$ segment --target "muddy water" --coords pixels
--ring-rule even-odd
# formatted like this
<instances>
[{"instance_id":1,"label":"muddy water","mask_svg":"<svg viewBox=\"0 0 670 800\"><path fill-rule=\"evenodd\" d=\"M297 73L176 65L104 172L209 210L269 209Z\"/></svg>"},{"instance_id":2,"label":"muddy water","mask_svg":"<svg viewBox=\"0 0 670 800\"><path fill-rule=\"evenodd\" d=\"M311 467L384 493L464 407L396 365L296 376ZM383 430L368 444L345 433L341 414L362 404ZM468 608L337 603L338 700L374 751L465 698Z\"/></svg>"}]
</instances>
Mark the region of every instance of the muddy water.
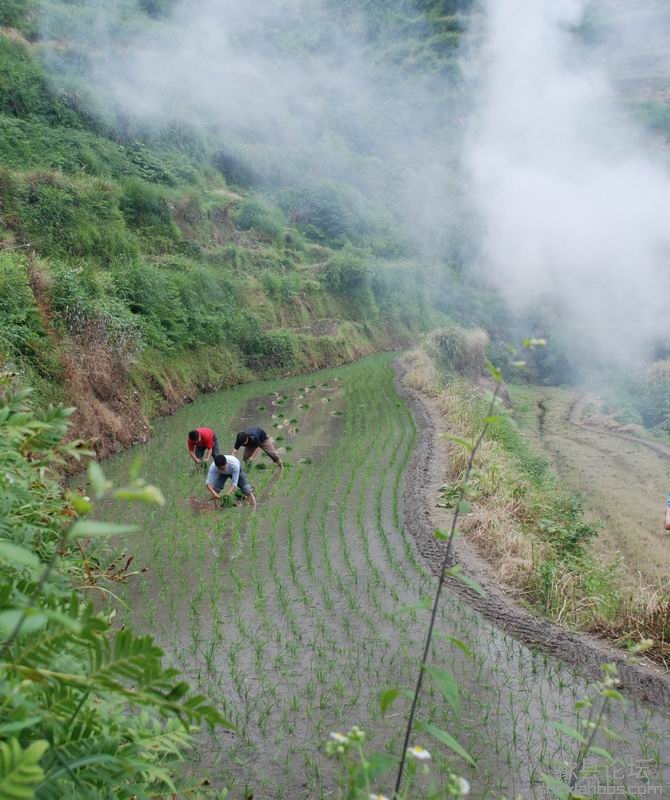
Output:
<instances>
[{"instance_id":1,"label":"muddy water","mask_svg":"<svg viewBox=\"0 0 670 800\"><path fill-rule=\"evenodd\" d=\"M311 798L333 796L338 774L320 748L330 732L358 723L370 731L376 745L398 753L406 704L403 700L382 721L378 707L378 693L391 686L413 686L426 621L425 612L406 609L432 593L435 580L417 552L411 533L412 520L424 510L400 504L416 434L410 410L397 395L389 357L380 357L317 375L249 386L203 398L157 426L155 439L142 448L145 476L162 487L168 499L165 509L136 510L143 532L126 545L149 570L127 588L126 607L118 615L155 634L174 662L236 724L236 732L200 736L193 773L207 774L215 785L229 786L234 799L252 791L255 798ZM419 717L447 729L474 756L476 771L454 758L449 763L469 776L475 796L545 796L540 774L559 771L573 759L574 741L551 723L575 724L573 704L590 686L555 661L533 653L485 621L459 599L445 597L432 661L452 671L461 686L461 713L452 712L427 681ZM260 504L256 514L245 507L219 509L205 497L203 473L191 468L185 445L186 430L204 423L216 428L224 453L230 452L236 430L252 424L262 425L285 451L286 469L280 473L263 453L257 458L267 469L248 470ZM631 770L642 758L651 786L667 781L667 720L647 707L630 704L616 713L611 725L625 729L628 741L615 743L616 754ZM109 474L122 476L136 453L109 462ZM471 656L451 644L448 637L457 637L471 649ZM374 787L391 795L390 777ZM599 783L620 778L602 772ZM416 739L432 749L426 733Z\"/></svg>"}]
</instances>

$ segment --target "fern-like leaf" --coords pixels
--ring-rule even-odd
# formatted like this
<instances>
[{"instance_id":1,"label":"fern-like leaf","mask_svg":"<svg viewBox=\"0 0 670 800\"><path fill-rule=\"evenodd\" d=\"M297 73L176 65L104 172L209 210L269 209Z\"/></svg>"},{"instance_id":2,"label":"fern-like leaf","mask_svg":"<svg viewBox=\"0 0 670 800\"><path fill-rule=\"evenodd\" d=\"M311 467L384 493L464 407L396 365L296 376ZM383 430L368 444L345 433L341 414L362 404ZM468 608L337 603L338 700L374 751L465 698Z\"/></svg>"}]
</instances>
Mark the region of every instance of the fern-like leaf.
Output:
<instances>
[{"instance_id":1,"label":"fern-like leaf","mask_svg":"<svg viewBox=\"0 0 670 800\"><path fill-rule=\"evenodd\" d=\"M43 780L44 773L38 763L49 746L48 742L41 740L34 742L24 750L14 737L5 742L0 742L0 797L10 800L25 800L34 797L35 790Z\"/></svg>"}]
</instances>

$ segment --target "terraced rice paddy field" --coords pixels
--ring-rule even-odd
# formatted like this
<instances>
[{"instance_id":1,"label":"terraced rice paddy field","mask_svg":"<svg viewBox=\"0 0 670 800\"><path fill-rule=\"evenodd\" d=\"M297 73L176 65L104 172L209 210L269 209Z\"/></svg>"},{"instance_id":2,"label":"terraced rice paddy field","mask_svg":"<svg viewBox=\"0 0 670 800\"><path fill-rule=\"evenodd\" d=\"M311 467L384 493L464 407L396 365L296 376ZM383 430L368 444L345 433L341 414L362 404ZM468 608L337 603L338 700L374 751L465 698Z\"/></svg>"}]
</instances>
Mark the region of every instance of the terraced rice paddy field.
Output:
<instances>
[{"instance_id":1,"label":"terraced rice paddy field","mask_svg":"<svg viewBox=\"0 0 670 800\"><path fill-rule=\"evenodd\" d=\"M122 478L140 452L143 476L162 488L168 503L161 509L131 509L142 529L122 544L144 571L127 585L118 616L155 635L173 663L236 724L236 732L201 733L192 771L229 790L231 798L300 798L343 797L337 764L327 759L322 748L330 733L359 723L372 739L371 748L399 754L408 702L401 697L382 718L378 696L389 687L413 688L427 624L427 612L416 605L434 593L436 579L418 554L412 535L412 518L425 510L403 506L403 491L417 437L410 409L397 393L391 354L314 374L249 385L205 397L156 424L153 441L106 463L109 476ZM558 662L529 650L484 620L459 599L445 595L430 663L449 669L460 686L460 703L453 709L427 679L417 717L454 735L475 761L474 767L423 732L411 739L433 751L430 779L440 785L450 768L470 779L473 797L547 797L542 774L569 771L577 745L564 726L577 726L574 704L593 687ZM207 424L216 430L224 453L230 453L236 430L256 424L267 429L285 451L287 467L282 473L262 454L259 461L268 468L248 470L259 503L256 514L246 507L216 508L204 490L204 476L186 456L186 431ZM614 742L603 741L625 765L617 771L602 767L597 785L646 785L630 795L659 794L670 785L667 718L653 708L631 702L615 708L610 724L625 738ZM370 788L392 796L392 769Z\"/></svg>"}]
</instances>

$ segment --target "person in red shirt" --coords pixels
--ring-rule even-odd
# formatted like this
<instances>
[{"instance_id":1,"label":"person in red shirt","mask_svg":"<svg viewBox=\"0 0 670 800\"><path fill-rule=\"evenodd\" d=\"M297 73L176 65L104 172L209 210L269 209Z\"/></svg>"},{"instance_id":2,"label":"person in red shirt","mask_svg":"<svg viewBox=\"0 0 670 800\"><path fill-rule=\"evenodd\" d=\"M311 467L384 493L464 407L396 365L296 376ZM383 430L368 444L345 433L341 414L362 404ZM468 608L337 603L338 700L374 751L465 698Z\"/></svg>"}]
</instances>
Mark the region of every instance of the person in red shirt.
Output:
<instances>
[{"instance_id":1,"label":"person in red shirt","mask_svg":"<svg viewBox=\"0 0 670 800\"><path fill-rule=\"evenodd\" d=\"M187 445L190 456L196 464L206 463L211 456L216 456L220 453L216 434L211 428L201 427L188 432Z\"/></svg>"}]
</instances>

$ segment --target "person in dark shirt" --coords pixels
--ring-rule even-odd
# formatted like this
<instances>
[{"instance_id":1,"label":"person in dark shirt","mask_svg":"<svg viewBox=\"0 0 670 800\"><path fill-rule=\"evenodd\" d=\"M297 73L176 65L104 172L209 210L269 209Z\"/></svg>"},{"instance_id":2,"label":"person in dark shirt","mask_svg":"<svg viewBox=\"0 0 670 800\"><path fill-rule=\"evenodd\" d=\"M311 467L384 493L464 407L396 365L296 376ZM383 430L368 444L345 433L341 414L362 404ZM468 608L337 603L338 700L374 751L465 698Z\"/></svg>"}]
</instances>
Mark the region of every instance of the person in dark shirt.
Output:
<instances>
[{"instance_id":1,"label":"person in dark shirt","mask_svg":"<svg viewBox=\"0 0 670 800\"><path fill-rule=\"evenodd\" d=\"M232 454L236 456L240 448L244 447L243 461L245 462L253 460L260 449L266 453L280 469L283 469L283 463L279 454L272 440L264 430L258 427L252 427L238 433L236 439Z\"/></svg>"},{"instance_id":2,"label":"person in dark shirt","mask_svg":"<svg viewBox=\"0 0 670 800\"><path fill-rule=\"evenodd\" d=\"M192 430L188 433L187 442L188 451L190 456L196 464L208 461L210 457L219 455L219 449L217 436L211 428L203 427Z\"/></svg>"}]
</instances>

